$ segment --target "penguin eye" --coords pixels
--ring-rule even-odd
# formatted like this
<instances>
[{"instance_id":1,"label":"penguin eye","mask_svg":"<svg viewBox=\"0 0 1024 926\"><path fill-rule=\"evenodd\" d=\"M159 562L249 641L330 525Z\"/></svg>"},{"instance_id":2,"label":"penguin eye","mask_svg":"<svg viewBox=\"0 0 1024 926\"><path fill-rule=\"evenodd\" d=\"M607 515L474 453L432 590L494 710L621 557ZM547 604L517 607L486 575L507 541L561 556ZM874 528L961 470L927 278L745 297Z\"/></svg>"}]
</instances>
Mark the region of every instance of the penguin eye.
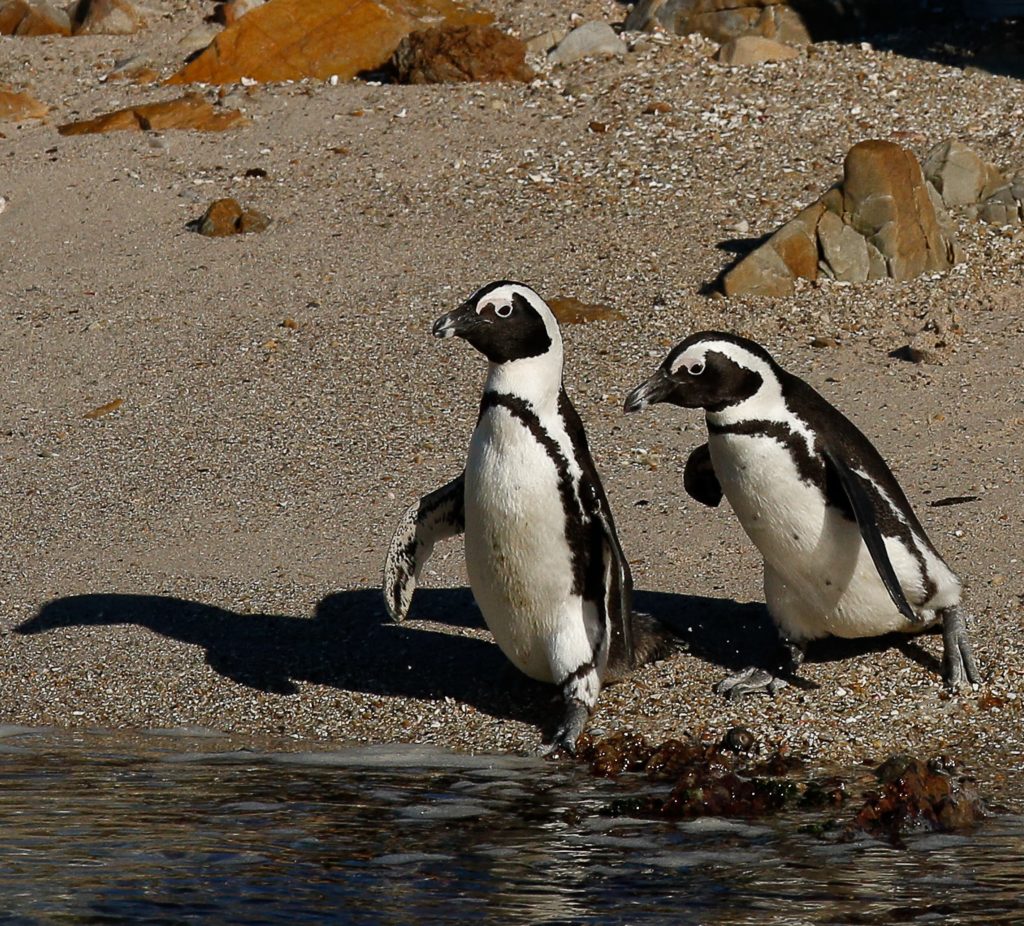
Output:
<instances>
[{"instance_id":1,"label":"penguin eye","mask_svg":"<svg viewBox=\"0 0 1024 926\"><path fill-rule=\"evenodd\" d=\"M497 306L495 310L496 315L502 318L507 318L512 314L513 306L509 303L505 303Z\"/></svg>"},{"instance_id":2,"label":"penguin eye","mask_svg":"<svg viewBox=\"0 0 1024 926\"><path fill-rule=\"evenodd\" d=\"M689 375L698 376L704 372L705 366L704 362L699 361L692 364L688 369Z\"/></svg>"}]
</instances>

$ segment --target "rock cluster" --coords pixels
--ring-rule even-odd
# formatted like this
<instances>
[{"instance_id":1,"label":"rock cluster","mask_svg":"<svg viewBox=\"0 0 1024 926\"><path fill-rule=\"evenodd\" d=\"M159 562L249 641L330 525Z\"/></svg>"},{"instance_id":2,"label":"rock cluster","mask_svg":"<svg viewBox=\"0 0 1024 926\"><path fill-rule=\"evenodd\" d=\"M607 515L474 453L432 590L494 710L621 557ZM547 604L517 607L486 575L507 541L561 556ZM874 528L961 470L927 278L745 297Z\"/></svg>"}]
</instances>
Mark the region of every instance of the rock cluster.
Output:
<instances>
[{"instance_id":1,"label":"rock cluster","mask_svg":"<svg viewBox=\"0 0 1024 926\"><path fill-rule=\"evenodd\" d=\"M662 28L677 34L701 33L717 42L724 43L741 36L755 35L791 44L803 44L811 41L811 36L801 16L784 0L639 0L628 15L623 28L634 31L649 31L656 28Z\"/></svg>"},{"instance_id":2,"label":"rock cluster","mask_svg":"<svg viewBox=\"0 0 1024 926\"><path fill-rule=\"evenodd\" d=\"M180 98L121 109L95 118L61 125L57 128L61 135L75 135L116 131L161 131L171 129L190 129L204 131L221 131L244 124L248 121L240 111L229 109L217 109L198 94L188 94Z\"/></svg>"},{"instance_id":3,"label":"rock cluster","mask_svg":"<svg viewBox=\"0 0 1024 926\"><path fill-rule=\"evenodd\" d=\"M966 207L967 213L989 223L1002 226L1024 224L1024 171L1018 171L1008 177L993 165L986 162L965 144L955 139L949 139L931 148L922 165L925 176L940 194L944 203L950 207Z\"/></svg>"},{"instance_id":4,"label":"rock cluster","mask_svg":"<svg viewBox=\"0 0 1024 926\"><path fill-rule=\"evenodd\" d=\"M0 35L30 36L49 35L132 34L146 25L145 16L128 0L77 0L64 9L44 0L0 0Z\"/></svg>"},{"instance_id":5,"label":"rock cluster","mask_svg":"<svg viewBox=\"0 0 1024 926\"><path fill-rule=\"evenodd\" d=\"M831 817L816 828L850 839L860 831L898 845L903 835L916 830L951 832L970 828L983 814L983 804L970 779L954 776L947 761L926 762L904 755L893 756L875 769L874 782L865 782L860 772L810 777L806 761L780 751L759 758L759 745L748 729L734 728L719 743L673 740L655 746L636 734L620 733L598 740L582 737L579 755L594 775L615 779L627 773L642 773L649 781L671 785L667 793L662 785L655 794L636 793L612 801L605 811L606 815L690 819L709 816L733 818L757 818L785 810L830 813L852 806L854 812L844 823ZM857 802L851 803L857 786L865 787Z\"/></svg>"},{"instance_id":6,"label":"rock cluster","mask_svg":"<svg viewBox=\"0 0 1024 926\"><path fill-rule=\"evenodd\" d=\"M724 274L722 287L726 295L750 294L776 296L792 295L796 278L815 280L821 277L855 283L886 278L905 281L926 272L949 269L960 257L950 220L938 193L926 180L913 153L892 142L872 140L856 144L846 155L843 180L791 220Z\"/></svg>"},{"instance_id":7,"label":"rock cluster","mask_svg":"<svg viewBox=\"0 0 1024 926\"><path fill-rule=\"evenodd\" d=\"M383 69L404 37L417 30L442 26L487 25L493 20L489 14L472 11L451 0L319 0L315 4L302 0L271 0L248 11L217 35L213 42L168 81L172 83L235 84L244 78L260 81L283 81L307 78L348 80L364 72Z\"/></svg>"},{"instance_id":8,"label":"rock cluster","mask_svg":"<svg viewBox=\"0 0 1024 926\"><path fill-rule=\"evenodd\" d=\"M445 83L475 81L529 82L536 75L525 63L526 47L522 41L488 25L476 24L460 26L444 26L413 32L403 38L391 59L391 68L397 81L406 84Z\"/></svg>"}]
</instances>

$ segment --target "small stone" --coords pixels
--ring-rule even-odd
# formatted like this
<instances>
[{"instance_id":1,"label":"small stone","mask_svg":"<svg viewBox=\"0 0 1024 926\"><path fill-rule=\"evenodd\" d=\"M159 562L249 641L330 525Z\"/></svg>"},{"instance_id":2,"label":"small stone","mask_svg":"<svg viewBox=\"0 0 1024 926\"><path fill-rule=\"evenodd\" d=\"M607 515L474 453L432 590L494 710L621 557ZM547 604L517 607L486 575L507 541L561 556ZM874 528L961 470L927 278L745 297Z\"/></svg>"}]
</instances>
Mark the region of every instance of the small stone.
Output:
<instances>
[{"instance_id":1,"label":"small stone","mask_svg":"<svg viewBox=\"0 0 1024 926\"><path fill-rule=\"evenodd\" d=\"M191 94L181 98L118 110L95 118L62 125L57 128L60 135L75 135L123 130L134 131L161 131L169 129L190 129L204 131L222 131L243 124L248 121L239 110L217 109L197 94Z\"/></svg>"},{"instance_id":2,"label":"small stone","mask_svg":"<svg viewBox=\"0 0 1024 926\"><path fill-rule=\"evenodd\" d=\"M655 101L644 106L641 112L645 115L658 115L671 113L675 110L672 104L664 101Z\"/></svg>"},{"instance_id":3,"label":"small stone","mask_svg":"<svg viewBox=\"0 0 1024 926\"><path fill-rule=\"evenodd\" d=\"M95 420L111 413L119 409L123 404L123 398L118 398L94 408L84 414L84 418L90 420Z\"/></svg>"},{"instance_id":4,"label":"small stone","mask_svg":"<svg viewBox=\"0 0 1024 926\"><path fill-rule=\"evenodd\" d=\"M548 55L548 63L554 66L565 66L587 57L625 56L628 48L608 23L595 21L586 23L572 30Z\"/></svg>"},{"instance_id":5,"label":"small stone","mask_svg":"<svg viewBox=\"0 0 1024 926\"><path fill-rule=\"evenodd\" d=\"M36 99L29 93L16 91L0 86L0 120L15 122L31 119L42 119L49 112L49 107Z\"/></svg>"},{"instance_id":6,"label":"small stone","mask_svg":"<svg viewBox=\"0 0 1024 926\"><path fill-rule=\"evenodd\" d=\"M789 60L799 56L799 50L777 41L759 36L747 35L733 39L721 46L717 57L720 63L734 67L750 66L762 63Z\"/></svg>"},{"instance_id":7,"label":"small stone","mask_svg":"<svg viewBox=\"0 0 1024 926\"><path fill-rule=\"evenodd\" d=\"M814 336L811 340L811 346L817 348L833 348L838 347L838 342L834 337L826 336ZM839 689L836 693L839 693L843 690Z\"/></svg>"},{"instance_id":8,"label":"small stone","mask_svg":"<svg viewBox=\"0 0 1024 926\"><path fill-rule=\"evenodd\" d=\"M195 228L200 234L210 237L220 237L251 232L259 232L264 230L270 225L270 219L262 213L255 210L244 210L234 198L222 198L211 203Z\"/></svg>"},{"instance_id":9,"label":"small stone","mask_svg":"<svg viewBox=\"0 0 1024 926\"><path fill-rule=\"evenodd\" d=\"M548 300L548 306L560 324L585 324L593 321L604 320L622 320L624 316L621 311L602 304L587 304L573 297L558 297Z\"/></svg>"}]
</instances>

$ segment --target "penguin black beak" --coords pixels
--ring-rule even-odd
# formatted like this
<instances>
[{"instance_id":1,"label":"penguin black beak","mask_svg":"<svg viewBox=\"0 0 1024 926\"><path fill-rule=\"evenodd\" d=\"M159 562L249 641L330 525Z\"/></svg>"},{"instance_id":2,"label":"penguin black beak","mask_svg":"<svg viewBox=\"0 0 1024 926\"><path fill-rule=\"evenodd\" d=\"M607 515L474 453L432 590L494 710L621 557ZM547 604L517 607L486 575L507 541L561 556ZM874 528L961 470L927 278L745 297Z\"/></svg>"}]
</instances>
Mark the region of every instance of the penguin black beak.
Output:
<instances>
[{"instance_id":1,"label":"penguin black beak","mask_svg":"<svg viewBox=\"0 0 1024 926\"><path fill-rule=\"evenodd\" d=\"M665 401L675 385L666 373L663 368L659 368L649 379L629 393L624 404L624 411L627 413L640 411L649 405Z\"/></svg>"},{"instance_id":2,"label":"penguin black beak","mask_svg":"<svg viewBox=\"0 0 1024 926\"><path fill-rule=\"evenodd\" d=\"M437 319L432 326L432 335L437 338L448 338L454 336L466 337L469 332L485 323L476 312L474 306L469 302L464 304Z\"/></svg>"}]
</instances>

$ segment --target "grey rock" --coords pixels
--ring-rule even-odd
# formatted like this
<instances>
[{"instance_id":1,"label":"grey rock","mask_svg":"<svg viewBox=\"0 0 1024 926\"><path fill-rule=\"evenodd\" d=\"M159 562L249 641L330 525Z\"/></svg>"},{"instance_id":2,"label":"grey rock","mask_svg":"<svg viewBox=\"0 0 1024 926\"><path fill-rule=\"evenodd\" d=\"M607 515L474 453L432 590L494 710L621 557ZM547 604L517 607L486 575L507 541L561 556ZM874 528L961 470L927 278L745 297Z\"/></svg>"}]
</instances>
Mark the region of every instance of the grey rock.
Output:
<instances>
[{"instance_id":1,"label":"grey rock","mask_svg":"<svg viewBox=\"0 0 1024 926\"><path fill-rule=\"evenodd\" d=\"M998 169L982 160L972 149L956 139L948 139L932 147L922 164L924 175L938 190L946 206L959 206L977 203L986 199L1005 182Z\"/></svg>"},{"instance_id":2,"label":"grey rock","mask_svg":"<svg viewBox=\"0 0 1024 926\"><path fill-rule=\"evenodd\" d=\"M1010 184L1008 184L995 192L978 206L977 216L983 221L1000 226L1021 224L1021 203L1014 198Z\"/></svg>"},{"instance_id":3,"label":"grey rock","mask_svg":"<svg viewBox=\"0 0 1024 926\"><path fill-rule=\"evenodd\" d=\"M629 31L649 31L659 28L681 35L699 32L716 41L723 43L742 36L760 36L792 44L804 44L810 42L810 35L800 15L783 0L639 0L627 17L623 28Z\"/></svg>"},{"instance_id":4,"label":"grey rock","mask_svg":"<svg viewBox=\"0 0 1024 926\"><path fill-rule=\"evenodd\" d=\"M586 57L605 57L625 55L627 51L626 46L608 23L594 21L586 23L571 31L548 55L549 64L560 66L564 66Z\"/></svg>"},{"instance_id":5,"label":"grey rock","mask_svg":"<svg viewBox=\"0 0 1024 926\"><path fill-rule=\"evenodd\" d=\"M825 211L821 216L817 228L817 237L824 268L832 278L842 281L855 282L863 282L869 279L871 266L866 239L851 227L843 223L842 219L833 212Z\"/></svg>"}]
</instances>

